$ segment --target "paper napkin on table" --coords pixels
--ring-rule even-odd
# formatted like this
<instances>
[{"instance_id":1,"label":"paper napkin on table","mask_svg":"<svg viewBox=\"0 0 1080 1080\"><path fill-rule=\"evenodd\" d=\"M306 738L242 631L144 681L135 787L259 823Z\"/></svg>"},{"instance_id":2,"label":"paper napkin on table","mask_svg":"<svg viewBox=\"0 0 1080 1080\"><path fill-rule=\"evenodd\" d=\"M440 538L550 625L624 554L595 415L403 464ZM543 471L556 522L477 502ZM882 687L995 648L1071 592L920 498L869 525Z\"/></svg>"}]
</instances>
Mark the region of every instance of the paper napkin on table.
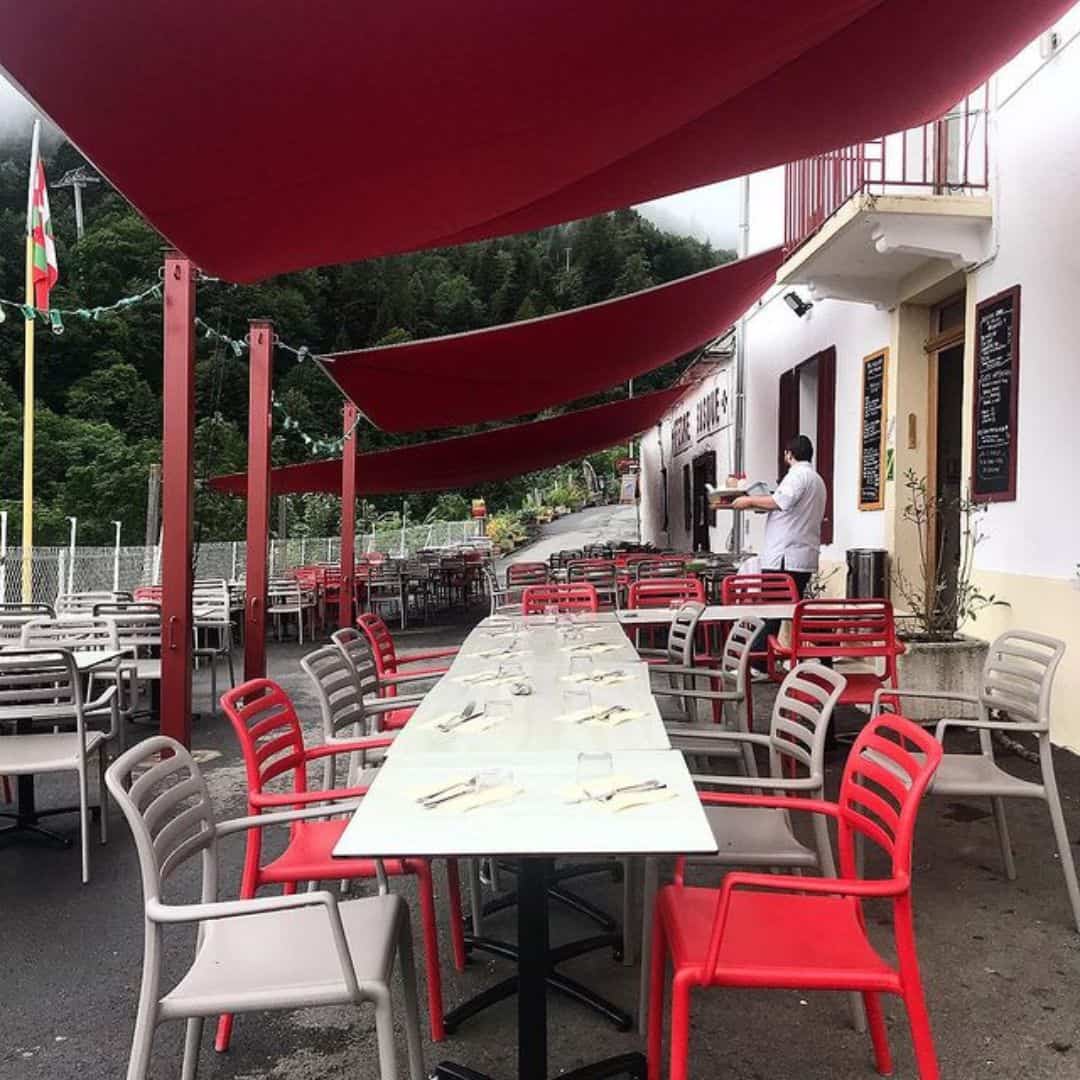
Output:
<instances>
[{"instance_id":1,"label":"paper napkin on table","mask_svg":"<svg viewBox=\"0 0 1080 1080\"><path fill-rule=\"evenodd\" d=\"M614 685L631 680L632 676L624 672L612 671L599 671L590 673L578 673L562 676L561 681L573 683L585 683L603 686L608 685Z\"/></svg>"},{"instance_id":2,"label":"paper napkin on table","mask_svg":"<svg viewBox=\"0 0 1080 1080\"><path fill-rule=\"evenodd\" d=\"M669 800L678 796L670 787L636 792L629 791L616 794L609 799L603 797L619 788L648 782L651 778L620 774L614 774L563 789L560 793L567 803L598 807L614 812L618 812Z\"/></svg>"},{"instance_id":3,"label":"paper napkin on table","mask_svg":"<svg viewBox=\"0 0 1080 1080\"><path fill-rule=\"evenodd\" d=\"M450 774L442 777L438 780L406 790L406 796L419 802L426 800L452 788L474 781L475 774L467 772L462 772L457 774Z\"/></svg>"},{"instance_id":4,"label":"paper napkin on table","mask_svg":"<svg viewBox=\"0 0 1080 1080\"><path fill-rule=\"evenodd\" d=\"M486 806L510 801L518 795L521 789L509 784L505 784L489 788L482 788L470 794L451 799L432 808L432 812L457 813L468 812Z\"/></svg>"},{"instance_id":5,"label":"paper napkin on table","mask_svg":"<svg viewBox=\"0 0 1080 1080\"><path fill-rule=\"evenodd\" d=\"M602 719L598 719L610 706L594 705L561 715L556 719L561 722L602 727L615 727L632 720L640 719L645 715L640 711L622 707Z\"/></svg>"},{"instance_id":6,"label":"paper napkin on table","mask_svg":"<svg viewBox=\"0 0 1080 1080\"><path fill-rule=\"evenodd\" d=\"M461 711L453 711L442 714L424 724L424 728L439 730L441 724L451 724L450 729L439 733L453 735L461 732L476 733L485 731L495 726L500 718L479 710L467 720L461 719Z\"/></svg>"}]
</instances>

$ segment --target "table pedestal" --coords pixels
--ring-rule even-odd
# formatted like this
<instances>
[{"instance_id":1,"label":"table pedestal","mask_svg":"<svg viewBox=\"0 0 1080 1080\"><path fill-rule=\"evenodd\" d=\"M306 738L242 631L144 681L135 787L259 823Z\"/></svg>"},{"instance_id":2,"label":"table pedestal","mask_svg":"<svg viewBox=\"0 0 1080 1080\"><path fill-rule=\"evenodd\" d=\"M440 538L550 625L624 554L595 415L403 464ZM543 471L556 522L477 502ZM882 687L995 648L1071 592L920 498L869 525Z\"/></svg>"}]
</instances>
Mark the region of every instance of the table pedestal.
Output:
<instances>
[{"instance_id":1,"label":"table pedestal","mask_svg":"<svg viewBox=\"0 0 1080 1080\"><path fill-rule=\"evenodd\" d=\"M518 997L518 1080L548 1080L547 1041L547 990L551 976L552 954L549 943L548 892L549 877L553 874L553 859L545 857L522 858L519 865L517 917L518 939L517 949L518 973L515 979ZM646 1061L641 1053L629 1053L589 1064L560 1074L560 1080L604 1080L609 1077L629 1076L635 1080L646 1080ZM492 1080L483 1074L452 1062L441 1062L432 1073L437 1080Z\"/></svg>"}]
</instances>

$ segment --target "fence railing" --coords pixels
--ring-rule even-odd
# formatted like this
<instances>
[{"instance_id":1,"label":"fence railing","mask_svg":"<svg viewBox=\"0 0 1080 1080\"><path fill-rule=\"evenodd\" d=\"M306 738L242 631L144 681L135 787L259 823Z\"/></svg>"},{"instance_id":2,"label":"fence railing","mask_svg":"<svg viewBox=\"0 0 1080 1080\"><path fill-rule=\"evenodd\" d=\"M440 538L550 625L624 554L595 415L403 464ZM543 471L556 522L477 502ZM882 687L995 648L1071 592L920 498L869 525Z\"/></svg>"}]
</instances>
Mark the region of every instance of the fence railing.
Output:
<instances>
[{"instance_id":1,"label":"fence railing","mask_svg":"<svg viewBox=\"0 0 1080 1080\"><path fill-rule=\"evenodd\" d=\"M989 148L988 129L989 85L984 84L943 116L919 127L880 137L788 164L785 169L785 250L790 253L815 233L835 211L857 193L883 194L961 194L985 191L989 184Z\"/></svg>"},{"instance_id":2,"label":"fence railing","mask_svg":"<svg viewBox=\"0 0 1080 1080\"><path fill-rule=\"evenodd\" d=\"M22 597L22 548L14 547L0 553L0 602L53 602L58 594L70 591L134 590L137 586L160 583L160 548L155 546L101 547L76 546L73 560L69 547L35 547L32 559L32 596ZM356 554L378 551L388 554L413 554L422 548L451 546L481 535L482 523L470 520L453 522L443 521L394 529L383 529L357 536ZM340 558L340 537L270 539L268 553L269 575L281 575L295 567L317 563L337 563ZM246 566L245 542L239 541L201 543L194 552L196 578L242 579Z\"/></svg>"}]
</instances>

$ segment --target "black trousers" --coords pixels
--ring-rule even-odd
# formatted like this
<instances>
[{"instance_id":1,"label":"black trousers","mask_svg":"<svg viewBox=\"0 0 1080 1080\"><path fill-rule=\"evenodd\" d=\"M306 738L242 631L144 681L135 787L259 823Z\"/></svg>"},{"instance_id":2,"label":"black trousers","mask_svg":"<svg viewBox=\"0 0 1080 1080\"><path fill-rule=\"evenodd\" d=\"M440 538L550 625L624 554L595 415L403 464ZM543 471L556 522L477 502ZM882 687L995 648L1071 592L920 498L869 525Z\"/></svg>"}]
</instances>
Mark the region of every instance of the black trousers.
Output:
<instances>
[{"instance_id":1,"label":"black trousers","mask_svg":"<svg viewBox=\"0 0 1080 1080\"><path fill-rule=\"evenodd\" d=\"M764 652L767 645L768 637L779 633L781 625L781 620L766 620L762 630L755 639L752 645L752 652ZM801 571L795 571L784 569L783 559L778 572L787 573L794 582L800 599L805 598L805 591L813 575L811 572ZM755 670L764 671L766 666L762 663L754 663ZM767 572L763 567L763 572Z\"/></svg>"}]
</instances>

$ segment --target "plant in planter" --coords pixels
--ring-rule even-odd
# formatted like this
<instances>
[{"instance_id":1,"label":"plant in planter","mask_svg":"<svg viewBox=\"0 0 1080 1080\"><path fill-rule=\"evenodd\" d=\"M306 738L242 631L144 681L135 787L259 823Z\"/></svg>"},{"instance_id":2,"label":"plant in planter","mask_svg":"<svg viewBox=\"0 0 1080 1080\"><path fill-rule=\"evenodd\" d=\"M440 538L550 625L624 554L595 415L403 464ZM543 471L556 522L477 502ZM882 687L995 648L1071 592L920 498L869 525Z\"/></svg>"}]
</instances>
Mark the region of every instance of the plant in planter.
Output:
<instances>
[{"instance_id":1,"label":"plant in planter","mask_svg":"<svg viewBox=\"0 0 1080 1080\"><path fill-rule=\"evenodd\" d=\"M962 493L955 496L939 496L929 490L926 480L909 469L903 482L908 499L901 516L915 527L918 540L918 561L912 577L898 561L894 567L893 583L908 613L899 630L907 649L898 659L899 685L912 689L938 689L973 694L977 691L988 647L987 641L961 634L960 627L976 619L979 613L993 606L1007 606L1007 601L981 591L973 580L975 550L986 538L982 520L987 508ZM937 719L941 716L942 703L909 699L903 702L904 713L913 720ZM945 555L957 538L949 533L959 528L959 556L952 566ZM950 716L967 715L966 706L951 705Z\"/></svg>"}]
</instances>

